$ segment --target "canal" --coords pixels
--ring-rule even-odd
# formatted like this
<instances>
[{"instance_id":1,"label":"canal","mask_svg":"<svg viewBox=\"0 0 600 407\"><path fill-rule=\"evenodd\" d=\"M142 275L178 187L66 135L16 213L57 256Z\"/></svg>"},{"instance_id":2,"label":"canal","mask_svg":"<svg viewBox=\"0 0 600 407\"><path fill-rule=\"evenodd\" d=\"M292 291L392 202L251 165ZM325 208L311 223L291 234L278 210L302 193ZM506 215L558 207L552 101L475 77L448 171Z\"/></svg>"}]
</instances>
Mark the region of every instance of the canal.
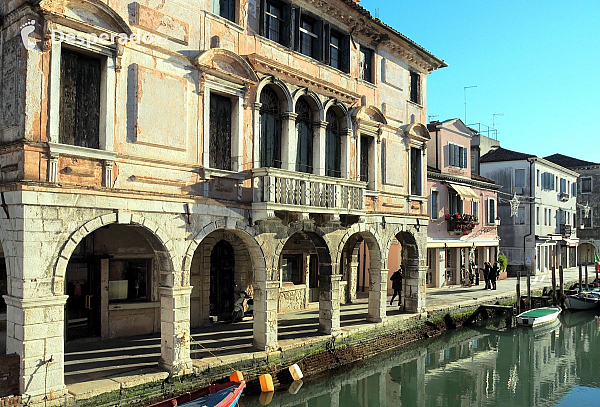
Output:
<instances>
[{"instance_id":1,"label":"canal","mask_svg":"<svg viewBox=\"0 0 600 407\"><path fill-rule=\"evenodd\" d=\"M440 337L405 348L387 352L360 364L322 377L305 379L303 385L276 392L268 406L283 407L422 406L524 406L600 406L600 319L592 312L569 313L565 311L557 323L533 330L529 328L505 329L503 320L491 321L485 324L450 332ZM246 395L242 400L243 407L259 407L269 401Z\"/></svg>"}]
</instances>

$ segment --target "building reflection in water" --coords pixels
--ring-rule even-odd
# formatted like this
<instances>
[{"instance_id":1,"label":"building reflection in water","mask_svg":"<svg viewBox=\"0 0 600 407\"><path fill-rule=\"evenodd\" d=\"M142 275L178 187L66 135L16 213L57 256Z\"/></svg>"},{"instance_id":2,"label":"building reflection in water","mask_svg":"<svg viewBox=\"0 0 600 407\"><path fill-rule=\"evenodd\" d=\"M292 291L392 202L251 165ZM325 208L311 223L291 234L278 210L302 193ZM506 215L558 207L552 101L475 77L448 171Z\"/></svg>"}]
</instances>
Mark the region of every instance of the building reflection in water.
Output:
<instances>
[{"instance_id":1,"label":"building reflection in water","mask_svg":"<svg viewBox=\"0 0 600 407\"><path fill-rule=\"evenodd\" d=\"M534 330L521 328L506 331L501 326L502 322L474 328L460 330L406 349L390 352L368 360L359 366L311 383L306 383L298 393L278 392L269 405L285 407L419 406L547 406L556 405L571 392L595 392L593 400L600 400L600 320L593 313L585 312L573 314L565 313L559 323ZM243 404L247 407L260 405L257 398L244 398Z\"/></svg>"}]
</instances>

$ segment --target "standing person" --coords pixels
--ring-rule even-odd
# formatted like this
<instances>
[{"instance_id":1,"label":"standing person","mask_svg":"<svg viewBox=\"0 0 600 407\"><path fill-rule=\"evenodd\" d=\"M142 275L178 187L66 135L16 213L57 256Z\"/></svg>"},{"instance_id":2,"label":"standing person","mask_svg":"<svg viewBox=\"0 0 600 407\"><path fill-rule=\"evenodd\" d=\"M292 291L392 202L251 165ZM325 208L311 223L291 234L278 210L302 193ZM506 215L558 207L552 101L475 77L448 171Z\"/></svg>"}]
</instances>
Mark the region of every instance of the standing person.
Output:
<instances>
[{"instance_id":1,"label":"standing person","mask_svg":"<svg viewBox=\"0 0 600 407\"><path fill-rule=\"evenodd\" d=\"M390 279L392 282L392 288L394 291L393 295L390 302L390 305L393 305L394 298L398 295L398 305L400 305L401 301L402 281L403 277L403 273L402 266L400 266L400 268L392 275Z\"/></svg>"},{"instance_id":2,"label":"standing person","mask_svg":"<svg viewBox=\"0 0 600 407\"><path fill-rule=\"evenodd\" d=\"M483 273L485 284L484 290L486 290L490 289L490 282L489 278L490 272L490 265L488 261L484 262Z\"/></svg>"},{"instance_id":3,"label":"standing person","mask_svg":"<svg viewBox=\"0 0 600 407\"><path fill-rule=\"evenodd\" d=\"M493 290L496 290L496 282L499 277L500 270L497 262L495 262L492 269L493 278L492 283L493 281Z\"/></svg>"}]
</instances>

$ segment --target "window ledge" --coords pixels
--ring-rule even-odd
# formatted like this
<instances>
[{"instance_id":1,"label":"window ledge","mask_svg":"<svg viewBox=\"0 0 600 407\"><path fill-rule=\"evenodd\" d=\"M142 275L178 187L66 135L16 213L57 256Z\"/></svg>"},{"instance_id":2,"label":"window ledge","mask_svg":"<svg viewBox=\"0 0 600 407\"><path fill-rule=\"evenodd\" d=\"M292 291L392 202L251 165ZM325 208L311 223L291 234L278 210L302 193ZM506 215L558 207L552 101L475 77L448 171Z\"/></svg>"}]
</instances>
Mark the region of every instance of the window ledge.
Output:
<instances>
[{"instance_id":1,"label":"window ledge","mask_svg":"<svg viewBox=\"0 0 600 407\"><path fill-rule=\"evenodd\" d=\"M109 304L109 311L129 310L148 309L156 308L160 308L160 302L141 302L119 303L115 303Z\"/></svg>"},{"instance_id":2,"label":"window ledge","mask_svg":"<svg viewBox=\"0 0 600 407\"><path fill-rule=\"evenodd\" d=\"M50 142L47 142L48 146L50 150L50 155L58 155L62 154L87 158L99 160L114 161L118 153L112 151L100 150L83 147Z\"/></svg>"},{"instance_id":3,"label":"window ledge","mask_svg":"<svg viewBox=\"0 0 600 407\"><path fill-rule=\"evenodd\" d=\"M407 100L407 104L408 102L409 104L421 109L422 109L425 107L421 104L417 103L410 100Z\"/></svg>"},{"instance_id":4,"label":"window ledge","mask_svg":"<svg viewBox=\"0 0 600 407\"><path fill-rule=\"evenodd\" d=\"M202 168L201 170L205 179L212 177L216 177L234 179L242 181L247 178L246 174L242 172L242 173L234 171L218 169L214 168Z\"/></svg>"},{"instance_id":5,"label":"window ledge","mask_svg":"<svg viewBox=\"0 0 600 407\"><path fill-rule=\"evenodd\" d=\"M377 85L371 82L358 78L357 77L357 81L358 83L366 86L376 90L378 88Z\"/></svg>"},{"instance_id":6,"label":"window ledge","mask_svg":"<svg viewBox=\"0 0 600 407\"><path fill-rule=\"evenodd\" d=\"M229 28L231 28L238 32L243 34L245 30L242 26L230 20L219 15L213 13L207 10L205 10L205 15L206 17L219 22L223 24Z\"/></svg>"}]
</instances>

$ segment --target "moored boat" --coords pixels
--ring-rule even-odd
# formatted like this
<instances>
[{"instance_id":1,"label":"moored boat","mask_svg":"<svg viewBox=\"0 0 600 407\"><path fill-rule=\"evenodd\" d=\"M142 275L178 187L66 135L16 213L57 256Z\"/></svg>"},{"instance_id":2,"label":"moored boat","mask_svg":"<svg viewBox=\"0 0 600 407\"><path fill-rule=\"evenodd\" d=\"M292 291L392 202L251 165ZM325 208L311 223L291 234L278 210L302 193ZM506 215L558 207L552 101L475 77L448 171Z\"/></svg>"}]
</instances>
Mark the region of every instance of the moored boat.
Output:
<instances>
[{"instance_id":1,"label":"moored boat","mask_svg":"<svg viewBox=\"0 0 600 407\"><path fill-rule=\"evenodd\" d=\"M245 380L238 382L229 382L221 384L212 384L205 388L154 404L149 407L172 407L176 406L195 407L232 407L237 406L243 391L246 385Z\"/></svg>"},{"instance_id":2,"label":"moored boat","mask_svg":"<svg viewBox=\"0 0 600 407\"><path fill-rule=\"evenodd\" d=\"M595 308L600 307L600 292L596 291L584 291L577 294L567 295L565 298L565 308L571 310L586 310Z\"/></svg>"},{"instance_id":3,"label":"moored boat","mask_svg":"<svg viewBox=\"0 0 600 407\"><path fill-rule=\"evenodd\" d=\"M530 310L520 314L516 317L518 325L529 327L533 327L549 323L556 320L561 312L561 308L552 306L550 307L543 307Z\"/></svg>"}]
</instances>

